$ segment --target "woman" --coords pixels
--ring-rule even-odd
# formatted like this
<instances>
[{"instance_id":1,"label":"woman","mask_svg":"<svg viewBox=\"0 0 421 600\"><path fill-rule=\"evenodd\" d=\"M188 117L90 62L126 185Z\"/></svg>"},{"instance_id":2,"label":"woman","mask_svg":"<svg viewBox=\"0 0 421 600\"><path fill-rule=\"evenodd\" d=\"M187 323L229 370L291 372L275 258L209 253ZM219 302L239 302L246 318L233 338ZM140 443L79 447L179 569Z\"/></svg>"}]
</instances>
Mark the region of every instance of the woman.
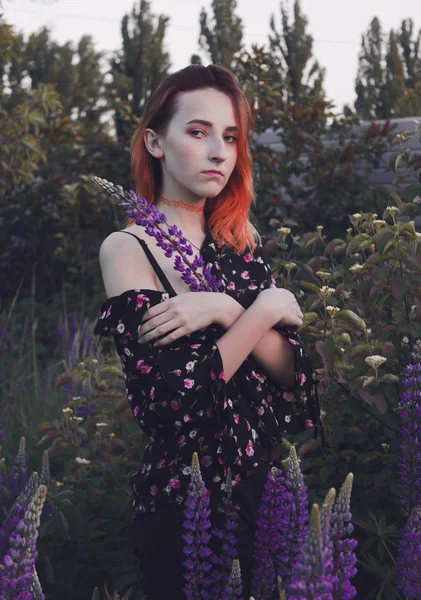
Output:
<instances>
[{"instance_id":1,"label":"woman","mask_svg":"<svg viewBox=\"0 0 421 600\"><path fill-rule=\"evenodd\" d=\"M233 475L233 503L239 506L238 548L244 588L243 597L248 599L251 593L252 545L260 499L269 469L280 457L281 436L320 424L310 362L295 330L302 325L303 314L292 292L277 288L256 230L248 219L254 197L248 137L252 121L251 110L233 74L222 66L191 65L165 78L151 97L132 141L132 164L137 193L167 215L168 224L176 224L220 282L219 292L192 292L173 266L173 261L132 218L124 230L110 234L100 248L100 261L107 297L94 333L113 336L126 378L126 393L138 425L152 440L145 449L141 467L131 478L135 509L134 526L140 569L148 600L183 600L183 506L189 484L193 452L198 452L202 476L209 492L213 525L222 527L219 511L228 467ZM213 551L218 552L217 542L213 540Z\"/></svg>"}]
</instances>

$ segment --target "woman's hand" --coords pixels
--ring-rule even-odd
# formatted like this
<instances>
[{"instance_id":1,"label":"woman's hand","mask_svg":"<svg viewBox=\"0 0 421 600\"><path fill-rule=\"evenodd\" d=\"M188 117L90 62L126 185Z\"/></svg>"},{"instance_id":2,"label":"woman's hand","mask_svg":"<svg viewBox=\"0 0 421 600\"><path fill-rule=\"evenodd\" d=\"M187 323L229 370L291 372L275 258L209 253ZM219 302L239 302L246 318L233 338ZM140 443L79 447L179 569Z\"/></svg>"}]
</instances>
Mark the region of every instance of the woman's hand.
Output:
<instances>
[{"instance_id":1,"label":"woman's hand","mask_svg":"<svg viewBox=\"0 0 421 600\"><path fill-rule=\"evenodd\" d=\"M267 315L270 322L271 328L276 324L288 325L293 327L300 328L303 322L303 314L299 306L293 293L284 288L271 287L259 293L255 301Z\"/></svg>"},{"instance_id":2,"label":"woman's hand","mask_svg":"<svg viewBox=\"0 0 421 600\"><path fill-rule=\"evenodd\" d=\"M154 347L172 343L177 339L195 331L200 330L217 321L218 317L219 298L223 295L215 292L187 292L164 301L151 307L145 312L138 330L138 340L142 343L154 343ZM165 335L160 341L156 339Z\"/></svg>"}]
</instances>

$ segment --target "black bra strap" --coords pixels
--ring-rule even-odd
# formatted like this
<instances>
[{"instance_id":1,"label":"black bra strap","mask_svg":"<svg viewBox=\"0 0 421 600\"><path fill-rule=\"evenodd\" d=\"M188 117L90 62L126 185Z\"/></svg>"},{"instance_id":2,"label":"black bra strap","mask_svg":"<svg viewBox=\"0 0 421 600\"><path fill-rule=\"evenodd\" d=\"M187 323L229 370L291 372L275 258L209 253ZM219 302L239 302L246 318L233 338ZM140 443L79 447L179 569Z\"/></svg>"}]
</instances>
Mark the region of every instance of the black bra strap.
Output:
<instances>
[{"instance_id":1,"label":"black bra strap","mask_svg":"<svg viewBox=\"0 0 421 600\"><path fill-rule=\"evenodd\" d=\"M126 233L135 237L142 246L157 275L164 287L164 288L169 294L172 297L176 296L177 294L173 288L153 255L144 240L137 237L136 235L126 231L118 231L122 233Z\"/></svg>"}]
</instances>

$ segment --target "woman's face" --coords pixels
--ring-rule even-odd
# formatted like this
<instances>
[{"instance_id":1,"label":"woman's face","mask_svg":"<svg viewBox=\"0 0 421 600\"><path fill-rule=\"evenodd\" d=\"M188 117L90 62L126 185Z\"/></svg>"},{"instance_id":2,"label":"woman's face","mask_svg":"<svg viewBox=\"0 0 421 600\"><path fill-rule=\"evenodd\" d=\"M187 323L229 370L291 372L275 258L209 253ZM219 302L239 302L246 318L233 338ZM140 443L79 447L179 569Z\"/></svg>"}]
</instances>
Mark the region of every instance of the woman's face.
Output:
<instances>
[{"instance_id":1,"label":"woman's face","mask_svg":"<svg viewBox=\"0 0 421 600\"><path fill-rule=\"evenodd\" d=\"M237 125L231 97L211 87L180 93L178 97L178 108L170 123L166 136L158 136L151 130L146 130L145 141L150 152L161 160L163 179L161 195L167 198L184 199L192 201L216 196L224 189L235 166L237 157ZM209 176L204 172L217 169L222 172L222 176Z\"/></svg>"}]
</instances>

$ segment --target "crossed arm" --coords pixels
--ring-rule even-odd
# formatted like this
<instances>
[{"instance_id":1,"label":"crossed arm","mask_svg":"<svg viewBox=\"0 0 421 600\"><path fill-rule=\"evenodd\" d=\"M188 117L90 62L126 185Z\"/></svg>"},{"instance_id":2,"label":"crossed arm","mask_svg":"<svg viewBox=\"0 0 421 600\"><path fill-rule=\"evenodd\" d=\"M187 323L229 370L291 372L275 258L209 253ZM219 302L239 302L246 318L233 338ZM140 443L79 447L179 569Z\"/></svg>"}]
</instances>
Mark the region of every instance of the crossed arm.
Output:
<instances>
[{"instance_id":1,"label":"crossed arm","mask_svg":"<svg viewBox=\"0 0 421 600\"><path fill-rule=\"evenodd\" d=\"M248 309L244 309L235 299L222 293L218 299L222 302L216 308L215 321L227 330L223 336L216 341L222 357L226 382L233 376L243 361L251 354L267 374L278 383L287 387L292 386L294 381L294 369L293 352L290 344L285 337L272 328L272 324L266 315L252 305Z\"/></svg>"}]
</instances>

